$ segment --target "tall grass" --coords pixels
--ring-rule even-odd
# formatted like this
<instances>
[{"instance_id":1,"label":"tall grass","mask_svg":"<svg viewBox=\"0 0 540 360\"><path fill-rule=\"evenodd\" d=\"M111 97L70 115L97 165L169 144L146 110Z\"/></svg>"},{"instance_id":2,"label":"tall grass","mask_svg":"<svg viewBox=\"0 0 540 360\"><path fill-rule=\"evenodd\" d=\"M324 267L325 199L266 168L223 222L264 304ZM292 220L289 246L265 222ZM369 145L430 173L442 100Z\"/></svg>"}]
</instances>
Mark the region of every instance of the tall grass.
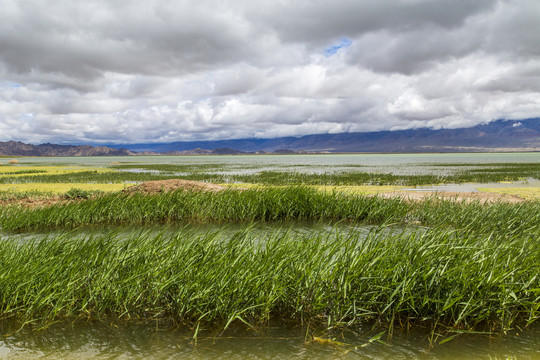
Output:
<instances>
[{"instance_id":1,"label":"tall grass","mask_svg":"<svg viewBox=\"0 0 540 360\"><path fill-rule=\"evenodd\" d=\"M414 203L398 199L384 199L379 197L357 196L338 192L328 193L305 187L251 189L242 191L228 190L217 193L181 191L151 195L115 193L80 202L33 209L10 206L0 208L0 228L4 231L24 231L38 229L73 227L96 224L141 224L175 222L239 222L285 220L314 220L337 221L343 220L375 224L388 223L415 224L429 226L445 226L485 233L497 231L507 233L538 233L540 229L540 201L512 204L500 202L491 204L457 202L435 199Z\"/></svg>"},{"instance_id":2,"label":"tall grass","mask_svg":"<svg viewBox=\"0 0 540 360\"><path fill-rule=\"evenodd\" d=\"M218 232L198 235L185 230L170 234L135 233L125 239L114 232L82 238L68 234L49 238L20 241L0 239L0 317L17 319L24 323L42 323L67 317L98 319L110 315L122 318L170 318L180 324L228 327L231 322L244 322L252 325L275 319L319 323L353 325L367 320L381 322L388 325L421 323L467 329L507 329L514 325L524 326L537 320L540 314L540 249L536 238L503 234L490 236L467 235L443 228L396 231L373 231L368 235L337 233L331 236L315 233L301 236L277 231L263 236L248 229L228 236Z\"/></svg>"},{"instance_id":3,"label":"tall grass","mask_svg":"<svg viewBox=\"0 0 540 360\"><path fill-rule=\"evenodd\" d=\"M77 203L60 204L44 208L31 209L14 206L0 208L0 226L3 231L17 231L64 227L73 227L92 224L138 224L168 222L205 222L295 220L350 220L377 223L401 219L406 215L407 205L399 199L384 199L373 197L356 197L338 193L327 193L304 187L292 187L288 188L264 188L241 191L229 190L217 193L181 191L151 195L115 193Z\"/></svg>"}]
</instances>

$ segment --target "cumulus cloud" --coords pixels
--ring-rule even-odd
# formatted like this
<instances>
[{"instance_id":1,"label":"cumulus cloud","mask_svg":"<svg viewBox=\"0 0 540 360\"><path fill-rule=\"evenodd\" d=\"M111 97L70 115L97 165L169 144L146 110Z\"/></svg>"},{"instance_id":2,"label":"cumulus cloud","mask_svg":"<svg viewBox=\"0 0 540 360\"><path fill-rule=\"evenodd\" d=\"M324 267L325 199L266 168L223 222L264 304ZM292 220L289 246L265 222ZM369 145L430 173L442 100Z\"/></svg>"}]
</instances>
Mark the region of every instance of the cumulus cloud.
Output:
<instances>
[{"instance_id":1,"label":"cumulus cloud","mask_svg":"<svg viewBox=\"0 0 540 360\"><path fill-rule=\"evenodd\" d=\"M275 1L150 0L126 2L98 0L67 2L0 0L0 141L17 140L35 143L126 143L258 137L297 136L306 134L403 129L426 126L435 128L469 126L499 118L523 118L540 116L540 46L536 37L540 30L540 3L535 0L482 0L463 2L440 0L419 0L371 1L341 0L330 2L321 0Z\"/></svg>"}]
</instances>

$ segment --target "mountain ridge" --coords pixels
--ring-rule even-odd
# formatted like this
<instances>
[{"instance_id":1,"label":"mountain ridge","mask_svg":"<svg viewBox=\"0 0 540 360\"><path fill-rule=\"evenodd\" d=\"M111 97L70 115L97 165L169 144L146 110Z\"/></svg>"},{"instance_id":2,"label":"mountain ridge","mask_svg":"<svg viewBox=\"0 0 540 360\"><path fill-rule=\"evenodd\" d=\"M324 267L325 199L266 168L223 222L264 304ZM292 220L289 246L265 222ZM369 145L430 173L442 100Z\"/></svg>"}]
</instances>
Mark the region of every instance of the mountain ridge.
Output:
<instances>
[{"instance_id":1,"label":"mountain ridge","mask_svg":"<svg viewBox=\"0 0 540 360\"><path fill-rule=\"evenodd\" d=\"M286 137L266 139L244 139L230 140L178 142L158 144L140 144L120 145L132 151L149 151L161 153L175 151L181 152L196 149L214 150L220 148L229 148L243 152L272 152L284 149L309 152L456 152L470 151L474 152L491 151L540 151L540 117L520 120L497 120L486 124L482 124L467 128L449 129L436 129L424 128L390 131L306 135L299 137ZM109 145L114 147L119 145Z\"/></svg>"},{"instance_id":2,"label":"mountain ridge","mask_svg":"<svg viewBox=\"0 0 540 360\"><path fill-rule=\"evenodd\" d=\"M120 149L104 146L76 145L62 145L46 143L38 145L26 144L19 141L9 141L5 142L0 142L0 155L7 156L117 156L134 155L135 153L126 149Z\"/></svg>"},{"instance_id":3,"label":"mountain ridge","mask_svg":"<svg viewBox=\"0 0 540 360\"><path fill-rule=\"evenodd\" d=\"M442 152L481 152L540 151L540 117L520 120L498 120L468 128L444 129L419 128L406 130L307 135L299 137L287 137L264 139L249 139L179 142L156 144L134 144L99 146L83 145L60 145L47 143L38 145L26 144L19 141L0 142L0 155L7 156L117 156L140 155L223 155L249 153L274 153L278 154L297 153L346 152L409 153Z\"/></svg>"}]
</instances>

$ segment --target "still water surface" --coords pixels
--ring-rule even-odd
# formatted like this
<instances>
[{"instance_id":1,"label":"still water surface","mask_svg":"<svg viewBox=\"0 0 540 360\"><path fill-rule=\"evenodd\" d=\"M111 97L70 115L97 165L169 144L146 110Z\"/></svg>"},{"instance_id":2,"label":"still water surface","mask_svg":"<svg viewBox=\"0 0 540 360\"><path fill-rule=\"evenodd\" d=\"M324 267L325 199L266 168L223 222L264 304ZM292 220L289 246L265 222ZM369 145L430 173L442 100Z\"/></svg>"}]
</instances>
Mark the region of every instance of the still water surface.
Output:
<instances>
[{"instance_id":1,"label":"still water surface","mask_svg":"<svg viewBox=\"0 0 540 360\"><path fill-rule=\"evenodd\" d=\"M320 154L298 155L255 155L213 156L134 156L112 157L46 157L24 158L18 159L21 165L27 164L44 165L52 164L59 165L108 166L112 163L129 164L161 164L184 165L213 165L235 173L248 171L252 169L257 171L266 170L293 171L313 172L317 173L332 171L352 171L356 166L358 171L377 172L390 172L396 174L416 174L439 173L449 170L440 165L459 164L520 163L529 163L540 162L540 153L449 153L447 154Z\"/></svg>"},{"instance_id":2,"label":"still water surface","mask_svg":"<svg viewBox=\"0 0 540 360\"><path fill-rule=\"evenodd\" d=\"M445 343L440 344L440 339L430 345L429 332L417 329L413 331L395 330L390 339L385 332L377 341L371 340L381 331L357 328L342 334L332 335L339 344L313 341L313 335L324 338L325 333L307 329L282 326L270 326L256 331L243 328L234 328L222 333L201 332L196 342L190 329L172 329L160 324L122 323L111 321L100 322L58 323L42 331L25 330L12 334L5 334L0 340L0 359L281 359L479 359L540 359L540 327L536 326L526 331L503 335L461 335Z\"/></svg>"}]
</instances>

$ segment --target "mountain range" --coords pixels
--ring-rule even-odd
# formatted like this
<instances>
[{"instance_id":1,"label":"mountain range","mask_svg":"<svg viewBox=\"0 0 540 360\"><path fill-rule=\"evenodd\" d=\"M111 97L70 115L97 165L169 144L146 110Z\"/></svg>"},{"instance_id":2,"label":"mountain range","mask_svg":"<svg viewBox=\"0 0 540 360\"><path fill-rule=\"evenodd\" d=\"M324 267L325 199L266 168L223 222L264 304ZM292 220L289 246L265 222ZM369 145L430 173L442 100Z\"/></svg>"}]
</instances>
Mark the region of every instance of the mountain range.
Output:
<instances>
[{"instance_id":1,"label":"mountain range","mask_svg":"<svg viewBox=\"0 0 540 360\"><path fill-rule=\"evenodd\" d=\"M131 144L122 146L134 152L152 152L156 153L179 152L188 152L197 149L215 150L227 148L242 152L283 152L287 150L297 152L399 152L408 153L431 152L453 152L540 151L540 118L518 120L498 120L468 128L448 129L433 129L425 128L391 131L344 133L309 135L298 137L287 137L268 139L246 139L211 141L178 142L159 144Z\"/></svg>"},{"instance_id":2,"label":"mountain range","mask_svg":"<svg viewBox=\"0 0 540 360\"><path fill-rule=\"evenodd\" d=\"M77 145L63 145L49 144L49 143L37 145L27 144L17 141L9 141L7 142L0 142L0 155L9 156L112 156L135 155L135 153L125 149L119 149L103 146Z\"/></svg>"},{"instance_id":3,"label":"mountain range","mask_svg":"<svg viewBox=\"0 0 540 360\"><path fill-rule=\"evenodd\" d=\"M287 137L267 139L243 139L212 141L199 141L152 144L131 144L103 146L42 144L38 145L27 144L16 141L0 142L0 155L11 156L111 156L160 154L169 155L195 155L257 153L279 153L362 152L386 152L409 153L436 152L471 152L540 151L540 118L518 120L498 120L468 128L450 129L436 129L424 128L404 130L310 135L298 137Z\"/></svg>"}]
</instances>

